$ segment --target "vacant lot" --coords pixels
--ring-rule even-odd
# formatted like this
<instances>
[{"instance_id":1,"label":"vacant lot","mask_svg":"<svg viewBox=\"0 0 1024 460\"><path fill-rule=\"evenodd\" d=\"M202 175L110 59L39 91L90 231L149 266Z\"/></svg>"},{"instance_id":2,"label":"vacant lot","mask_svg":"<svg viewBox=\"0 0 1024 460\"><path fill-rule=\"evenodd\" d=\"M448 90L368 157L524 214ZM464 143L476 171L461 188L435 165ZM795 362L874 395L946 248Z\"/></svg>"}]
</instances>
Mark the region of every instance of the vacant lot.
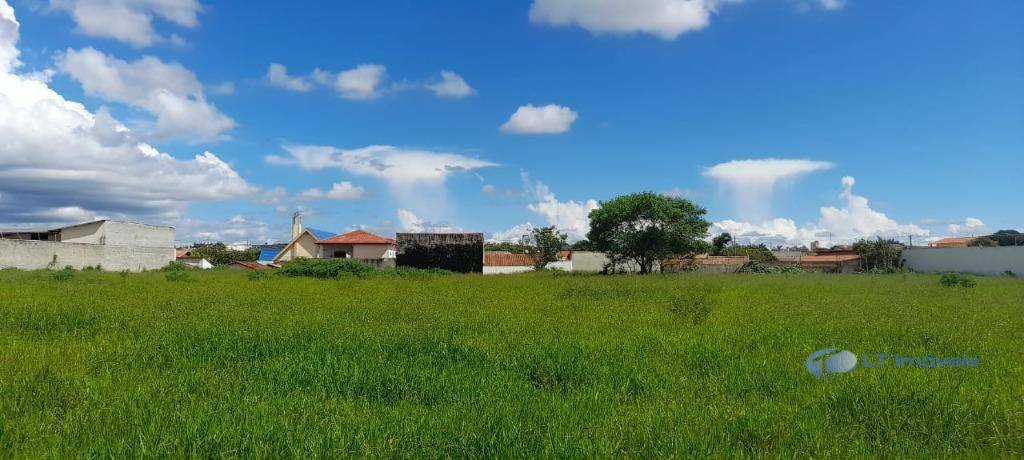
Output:
<instances>
[{"instance_id":1,"label":"vacant lot","mask_svg":"<svg viewBox=\"0 0 1024 460\"><path fill-rule=\"evenodd\" d=\"M937 275L864 276L789 275L557 276L549 274L324 280L278 278L251 280L242 273L209 271L178 282L160 273L132 275L86 272L66 276L0 270L0 452L21 456L391 456L720 456L730 454L805 456L1016 456L1024 453L1024 281L1010 278L983 278L974 289L940 287ZM809 353L830 345L861 353L977 355L982 363L978 369L858 369L832 381L814 379L803 367Z\"/></svg>"}]
</instances>

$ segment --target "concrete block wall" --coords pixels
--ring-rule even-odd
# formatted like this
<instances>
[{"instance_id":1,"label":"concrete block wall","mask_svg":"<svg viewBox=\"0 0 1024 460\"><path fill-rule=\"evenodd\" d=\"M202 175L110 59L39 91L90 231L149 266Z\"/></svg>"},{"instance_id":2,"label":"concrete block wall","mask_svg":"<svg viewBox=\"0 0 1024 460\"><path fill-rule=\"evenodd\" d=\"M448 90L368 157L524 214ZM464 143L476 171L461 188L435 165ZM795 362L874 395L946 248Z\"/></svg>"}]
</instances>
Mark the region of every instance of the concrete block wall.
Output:
<instances>
[{"instance_id":1,"label":"concrete block wall","mask_svg":"<svg viewBox=\"0 0 1024 460\"><path fill-rule=\"evenodd\" d=\"M99 266L108 271L138 271L159 269L173 261L175 257L173 245L164 248L154 247L114 246L107 245L42 241L8 240L0 238L0 268L15 268L28 270L45 269L52 265L59 269L68 266L77 269ZM57 262L52 264L55 256Z\"/></svg>"},{"instance_id":2,"label":"concrete block wall","mask_svg":"<svg viewBox=\"0 0 1024 460\"><path fill-rule=\"evenodd\" d=\"M104 244L110 246L158 247L174 247L175 232L173 228L127 222L107 221L103 224Z\"/></svg>"},{"instance_id":3,"label":"concrete block wall","mask_svg":"<svg viewBox=\"0 0 1024 460\"><path fill-rule=\"evenodd\" d=\"M907 249L902 252L903 266L911 270L919 272L956 272L983 275L1000 275L1010 271L1019 276L1024 275L1024 246L1004 246L1000 247L933 248L919 248Z\"/></svg>"}]
</instances>

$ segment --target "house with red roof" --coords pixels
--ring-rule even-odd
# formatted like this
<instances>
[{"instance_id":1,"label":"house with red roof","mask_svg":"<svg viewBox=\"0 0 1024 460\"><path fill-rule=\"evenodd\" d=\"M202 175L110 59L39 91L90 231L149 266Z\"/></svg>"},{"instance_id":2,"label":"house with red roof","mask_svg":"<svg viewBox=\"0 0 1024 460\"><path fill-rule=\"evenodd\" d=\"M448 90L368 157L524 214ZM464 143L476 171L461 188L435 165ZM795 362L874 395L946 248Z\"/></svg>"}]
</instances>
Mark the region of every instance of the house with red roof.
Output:
<instances>
[{"instance_id":1,"label":"house with red roof","mask_svg":"<svg viewBox=\"0 0 1024 460\"><path fill-rule=\"evenodd\" d=\"M335 259L355 259L365 261L377 261L385 259L396 259L396 240L379 236L364 230L357 230L339 235L326 231L302 227L300 215L296 214L293 218L293 236L290 242L274 256L272 263L277 264L300 258Z\"/></svg>"}]
</instances>

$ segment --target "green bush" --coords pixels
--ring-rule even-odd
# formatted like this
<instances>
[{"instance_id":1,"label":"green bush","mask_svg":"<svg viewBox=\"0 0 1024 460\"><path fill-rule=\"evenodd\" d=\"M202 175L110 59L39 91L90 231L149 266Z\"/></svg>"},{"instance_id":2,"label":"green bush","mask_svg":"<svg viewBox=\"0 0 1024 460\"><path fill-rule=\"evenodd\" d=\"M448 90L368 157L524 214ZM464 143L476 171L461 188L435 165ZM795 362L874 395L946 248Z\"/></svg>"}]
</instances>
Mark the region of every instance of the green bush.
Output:
<instances>
[{"instance_id":1,"label":"green bush","mask_svg":"<svg viewBox=\"0 0 1024 460\"><path fill-rule=\"evenodd\" d=\"M954 287L958 286L966 288L972 288L976 286L976 281L972 279L956 273L945 273L940 278L940 284L945 287Z\"/></svg>"},{"instance_id":2,"label":"green bush","mask_svg":"<svg viewBox=\"0 0 1024 460\"><path fill-rule=\"evenodd\" d=\"M296 277L310 277L324 279L330 279L348 276L368 276L379 270L357 261L348 259L310 259L300 258L286 263L279 271L280 275Z\"/></svg>"},{"instance_id":3,"label":"green bush","mask_svg":"<svg viewBox=\"0 0 1024 460\"><path fill-rule=\"evenodd\" d=\"M190 267L182 263L176 261L172 261L165 266L160 269L160 271L168 272L183 271L187 271L193 269Z\"/></svg>"},{"instance_id":4,"label":"green bush","mask_svg":"<svg viewBox=\"0 0 1024 460\"><path fill-rule=\"evenodd\" d=\"M733 246L727 247L720 251L720 255L725 256L746 256L753 262L763 263L776 262L777 258L773 255L769 249L763 245L751 245L747 246Z\"/></svg>"},{"instance_id":5,"label":"green bush","mask_svg":"<svg viewBox=\"0 0 1024 460\"><path fill-rule=\"evenodd\" d=\"M61 270L55 271L51 273L51 280L60 282L68 281L74 278L76 271L72 267L68 266Z\"/></svg>"},{"instance_id":6,"label":"green bush","mask_svg":"<svg viewBox=\"0 0 1024 460\"><path fill-rule=\"evenodd\" d=\"M802 273L804 271L800 267L792 265L776 265L752 260L739 270L740 273L778 274Z\"/></svg>"},{"instance_id":7,"label":"green bush","mask_svg":"<svg viewBox=\"0 0 1024 460\"><path fill-rule=\"evenodd\" d=\"M175 282L188 282L193 281L192 274L187 270L170 270L165 272L165 276L168 281Z\"/></svg>"}]
</instances>

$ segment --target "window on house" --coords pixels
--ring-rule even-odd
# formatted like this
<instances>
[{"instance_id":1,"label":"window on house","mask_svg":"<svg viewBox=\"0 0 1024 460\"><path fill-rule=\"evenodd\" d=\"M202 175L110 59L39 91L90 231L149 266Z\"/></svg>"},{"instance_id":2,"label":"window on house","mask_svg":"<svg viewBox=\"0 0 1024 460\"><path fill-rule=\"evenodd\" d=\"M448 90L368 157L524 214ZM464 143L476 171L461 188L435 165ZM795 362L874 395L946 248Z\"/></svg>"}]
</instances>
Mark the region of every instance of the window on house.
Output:
<instances>
[{"instance_id":1,"label":"window on house","mask_svg":"<svg viewBox=\"0 0 1024 460\"><path fill-rule=\"evenodd\" d=\"M335 258L347 258L348 256L347 252L343 250L335 250L333 254L334 259Z\"/></svg>"}]
</instances>

